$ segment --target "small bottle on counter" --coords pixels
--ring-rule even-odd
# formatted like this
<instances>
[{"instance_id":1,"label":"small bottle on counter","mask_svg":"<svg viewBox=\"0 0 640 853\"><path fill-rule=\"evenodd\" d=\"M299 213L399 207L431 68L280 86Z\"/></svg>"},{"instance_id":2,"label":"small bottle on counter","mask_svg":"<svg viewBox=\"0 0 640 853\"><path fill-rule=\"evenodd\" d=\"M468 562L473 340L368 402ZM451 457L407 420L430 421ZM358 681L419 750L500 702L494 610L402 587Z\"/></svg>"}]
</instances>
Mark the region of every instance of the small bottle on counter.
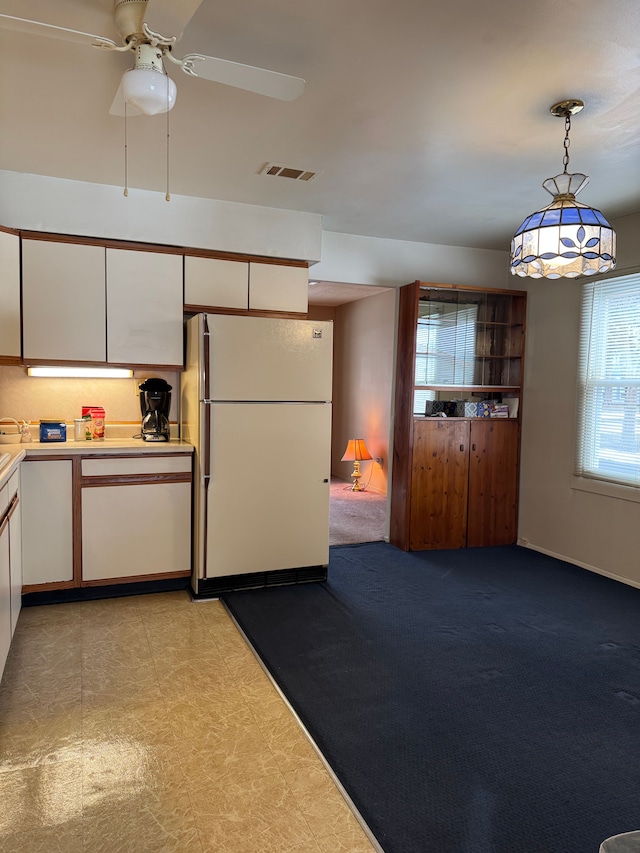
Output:
<instances>
[{"instance_id":1,"label":"small bottle on counter","mask_svg":"<svg viewBox=\"0 0 640 853\"><path fill-rule=\"evenodd\" d=\"M81 441L85 440L86 436L86 431L85 420L81 418L75 418L74 421L74 441Z\"/></svg>"}]
</instances>

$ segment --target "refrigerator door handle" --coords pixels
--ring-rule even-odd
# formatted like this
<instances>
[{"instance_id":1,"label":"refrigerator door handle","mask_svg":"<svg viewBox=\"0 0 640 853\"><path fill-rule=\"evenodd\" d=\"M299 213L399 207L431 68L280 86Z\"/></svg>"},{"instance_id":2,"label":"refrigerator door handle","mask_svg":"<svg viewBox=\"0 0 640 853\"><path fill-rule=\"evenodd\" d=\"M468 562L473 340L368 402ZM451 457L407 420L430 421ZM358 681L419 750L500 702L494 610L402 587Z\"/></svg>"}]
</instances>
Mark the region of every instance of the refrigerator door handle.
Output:
<instances>
[{"instance_id":1,"label":"refrigerator door handle","mask_svg":"<svg viewBox=\"0 0 640 853\"><path fill-rule=\"evenodd\" d=\"M202 356L202 388L203 396L207 401L210 397L210 333L208 325L208 318L205 313L202 317L202 345L203 349Z\"/></svg>"}]
</instances>

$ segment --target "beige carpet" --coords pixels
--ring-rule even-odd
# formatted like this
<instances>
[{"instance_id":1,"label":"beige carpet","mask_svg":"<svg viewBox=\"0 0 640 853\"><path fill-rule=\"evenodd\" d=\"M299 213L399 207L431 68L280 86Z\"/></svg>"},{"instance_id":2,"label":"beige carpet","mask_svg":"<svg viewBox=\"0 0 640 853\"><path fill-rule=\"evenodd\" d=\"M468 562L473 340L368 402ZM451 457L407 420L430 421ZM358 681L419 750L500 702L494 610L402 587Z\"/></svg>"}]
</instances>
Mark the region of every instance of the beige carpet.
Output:
<instances>
[{"instance_id":1,"label":"beige carpet","mask_svg":"<svg viewBox=\"0 0 640 853\"><path fill-rule=\"evenodd\" d=\"M330 545L356 544L383 540L385 532L386 510L387 497L371 491L353 492L349 483L332 478L330 490Z\"/></svg>"}]
</instances>

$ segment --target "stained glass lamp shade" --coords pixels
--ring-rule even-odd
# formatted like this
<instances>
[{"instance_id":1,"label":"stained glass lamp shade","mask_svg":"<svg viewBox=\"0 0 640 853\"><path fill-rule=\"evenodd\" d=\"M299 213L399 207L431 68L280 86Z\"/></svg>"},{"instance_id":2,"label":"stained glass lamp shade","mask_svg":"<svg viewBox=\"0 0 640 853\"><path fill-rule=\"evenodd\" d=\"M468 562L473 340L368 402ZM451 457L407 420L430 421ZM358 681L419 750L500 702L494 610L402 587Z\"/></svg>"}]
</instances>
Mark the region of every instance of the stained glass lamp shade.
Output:
<instances>
[{"instance_id":1,"label":"stained glass lamp shade","mask_svg":"<svg viewBox=\"0 0 640 853\"><path fill-rule=\"evenodd\" d=\"M544 277L553 279L562 277L573 278L577 276L608 272L615 267L616 249L616 237L612 227L600 211L576 201L575 196L587 185L589 178L582 174L564 172L545 181L542 186L554 197L551 204L527 217L515 234L511 244L511 274L536 278Z\"/></svg>"},{"instance_id":2,"label":"stained glass lamp shade","mask_svg":"<svg viewBox=\"0 0 640 853\"><path fill-rule=\"evenodd\" d=\"M571 118L585 107L581 100L573 98L555 103L550 109L553 116L565 118L563 172L543 182L543 188L553 196L552 203L527 217L515 234L511 244L510 270L512 274L524 277L557 279L561 277L572 278L610 272L616 265L616 236L611 226L600 211L576 201L576 195L589 183L589 177L580 173L568 173Z\"/></svg>"}]
</instances>

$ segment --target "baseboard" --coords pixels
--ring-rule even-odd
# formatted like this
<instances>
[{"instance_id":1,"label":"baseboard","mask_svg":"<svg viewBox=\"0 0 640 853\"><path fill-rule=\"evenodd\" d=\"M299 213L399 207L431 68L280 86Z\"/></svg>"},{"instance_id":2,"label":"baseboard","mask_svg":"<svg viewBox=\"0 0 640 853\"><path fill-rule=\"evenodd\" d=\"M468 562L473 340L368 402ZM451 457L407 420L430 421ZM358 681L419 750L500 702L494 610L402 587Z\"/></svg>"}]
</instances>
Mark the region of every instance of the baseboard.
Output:
<instances>
[{"instance_id":1,"label":"baseboard","mask_svg":"<svg viewBox=\"0 0 640 853\"><path fill-rule=\"evenodd\" d=\"M517 542L518 545L538 552L597 574L607 577L635 588L640 588L640 583L604 570L596 566L580 561L541 547L534 544L523 538L519 538Z\"/></svg>"},{"instance_id":2,"label":"baseboard","mask_svg":"<svg viewBox=\"0 0 640 853\"><path fill-rule=\"evenodd\" d=\"M189 578L182 577L162 580L152 580L140 582L115 584L103 586L75 587L64 589L55 589L23 594L22 603L23 607L84 601L162 592L177 591L187 589L189 584Z\"/></svg>"}]
</instances>

